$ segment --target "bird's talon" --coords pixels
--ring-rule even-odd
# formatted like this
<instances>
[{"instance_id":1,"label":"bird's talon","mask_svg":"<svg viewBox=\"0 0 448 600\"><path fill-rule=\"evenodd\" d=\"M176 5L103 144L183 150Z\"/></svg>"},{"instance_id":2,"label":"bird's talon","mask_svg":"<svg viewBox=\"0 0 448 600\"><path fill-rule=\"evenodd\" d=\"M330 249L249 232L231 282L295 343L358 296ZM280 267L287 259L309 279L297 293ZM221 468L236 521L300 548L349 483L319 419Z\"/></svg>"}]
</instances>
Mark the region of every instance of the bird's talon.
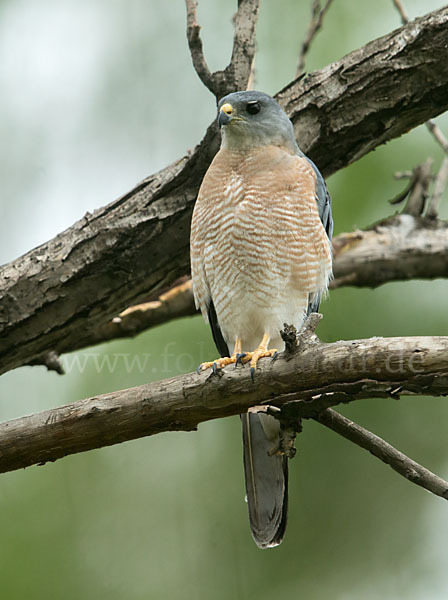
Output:
<instances>
[{"instance_id":1,"label":"bird's talon","mask_svg":"<svg viewBox=\"0 0 448 600\"><path fill-rule=\"evenodd\" d=\"M244 353L240 353L236 354L235 367L235 369L238 364L244 365L243 361L244 360L242 359L246 357L246 353L242 352Z\"/></svg>"},{"instance_id":2,"label":"bird's talon","mask_svg":"<svg viewBox=\"0 0 448 600\"><path fill-rule=\"evenodd\" d=\"M275 350L274 354L272 356L271 361L274 362L277 358L279 354L277 350Z\"/></svg>"},{"instance_id":3,"label":"bird's talon","mask_svg":"<svg viewBox=\"0 0 448 600\"><path fill-rule=\"evenodd\" d=\"M252 367L251 366L250 371L252 382L254 382L254 379L255 369L256 371L255 367Z\"/></svg>"}]
</instances>

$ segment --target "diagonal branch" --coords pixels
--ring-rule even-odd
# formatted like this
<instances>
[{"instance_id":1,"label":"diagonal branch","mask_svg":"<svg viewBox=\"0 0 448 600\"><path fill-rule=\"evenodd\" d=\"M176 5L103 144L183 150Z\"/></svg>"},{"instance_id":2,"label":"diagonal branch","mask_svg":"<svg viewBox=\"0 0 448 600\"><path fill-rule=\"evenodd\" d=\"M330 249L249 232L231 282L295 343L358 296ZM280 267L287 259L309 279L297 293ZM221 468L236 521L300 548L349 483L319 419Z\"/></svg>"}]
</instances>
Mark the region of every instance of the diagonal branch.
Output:
<instances>
[{"instance_id":1,"label":"diagonal branch","mask_svg":"<svg viewBox=\"0 0 448 600\"><path fill-rule=\"evenodd\" d=\"M177 284L153 300L148 301L129 307L111 320L90 332L90 337L85 340L85 344L75 348L71 347L70 351L106 342L114 339L131 338L148 329L179 318L198 314L194 302L191 279L184 278L182 282ZM62 352L69 352L68 347ZM49 368L45 361L45 366Z\"/></svg>"},{"instance_id":2,"label":"diagonal branch","mask_svg":"<svg viewBox=\"0 0 448 600\"><path fill-rule=\"evenodd\" d=\"M408 480L441 497L448 501L448 482L444 480L396 449L384 440L348 419L332 409L327 409L318 414L315 420L329 428L354 443L367 450Z\"/></svg>"},{"instance_id":3,"label":"diagonal branch","mask_svg":"<svg viewBox=\"0 0 448 600\"><path fill-rule=\"evenodd\" d=\"M296 416L314 419L324 410L338 404L371 397L398 399L401 395L423 394L439 396L448 394L448 337L375 338L324 344L311 334L292 355L282 356L274 362L262 359L253 384L248 369L228 367L216 377L208 372L199 375L193 373L135 388L98 396L37 414L20 418L0 424L0 473L58 459L64 456L163 432L176 430L191 431L196 429L199 423L242 413L251 407L265 403L279 407L293 403Z\"/></svg>"},{"instance_id":4,"label":"diagonal branch","mask_svg":"<svg viewBox=\"0 0 448 600\"><path fill-rule=\"evenodd\" d=\"M200 145L189 155L143 181L123 197L85 217L50 241L0 269L0 373L29 363L52 350L59 354L64 346L81 347L90 338L91 332L131 305L157 294L189 271L189 228L192 209L201 180L219 144L216 127L213 123ZM368 44L333 64L308 76L305 80L292 83L277 96L293 121L302 147L327 175L356 160L380 144L405 132L448 108L448 61L444 58L448 41L448 8L443 8Z\"/></svg>"},{"instance_id":5,"label":"diagonal branch","mask_svg":"<svg viewBox=\"0 0 448 600\"><path fill-rule=\"evenodd\" d=\"M333 239L334 257L334 277L329 288L334 289L345 286L376 287L388 282L415 279L431 279L448 277L448 222L422 218L415 218L409 215L396 215L380 222L368 229L342 234ZM124 337L133 337L150 328L176 319L197 314L192 291L191 280L184 278L181 283L177 284L154 300L131 307L98 328L90 332L90 337L84 340L84 344L76 347L69 345L61 348L61 352L69 352L85 347ZM50 368L53 363L48 364L48 358L45 354L41 363Z\"/></svg>"}]
</instances>

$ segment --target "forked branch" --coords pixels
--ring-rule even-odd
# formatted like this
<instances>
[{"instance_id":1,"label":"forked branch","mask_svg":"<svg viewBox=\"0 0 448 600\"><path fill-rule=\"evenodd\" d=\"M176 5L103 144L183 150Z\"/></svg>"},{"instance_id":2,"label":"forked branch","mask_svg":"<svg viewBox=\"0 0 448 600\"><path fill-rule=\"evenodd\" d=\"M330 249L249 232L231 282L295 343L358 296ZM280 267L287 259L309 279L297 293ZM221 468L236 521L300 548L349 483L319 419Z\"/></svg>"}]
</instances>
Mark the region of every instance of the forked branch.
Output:
<instances>
[{"instance_id":1,"label":"forked branch","mask_svg":"<svg viewBox=\"0 0 448 600\"><path fill-rule=\"evenodd\" d=\"M246 89L252 73L256 47L256 40L255 33L259 7L259 0L239 0L238 9L234 17L234 35L232 55L229 65L223 70L211 73L205 59L197 16L197 2L193 0L185 0L187 12L187 37L194 67L199 77L204 84L215 96L217 100L233 91Z\"/></svg>"}]
</instances>

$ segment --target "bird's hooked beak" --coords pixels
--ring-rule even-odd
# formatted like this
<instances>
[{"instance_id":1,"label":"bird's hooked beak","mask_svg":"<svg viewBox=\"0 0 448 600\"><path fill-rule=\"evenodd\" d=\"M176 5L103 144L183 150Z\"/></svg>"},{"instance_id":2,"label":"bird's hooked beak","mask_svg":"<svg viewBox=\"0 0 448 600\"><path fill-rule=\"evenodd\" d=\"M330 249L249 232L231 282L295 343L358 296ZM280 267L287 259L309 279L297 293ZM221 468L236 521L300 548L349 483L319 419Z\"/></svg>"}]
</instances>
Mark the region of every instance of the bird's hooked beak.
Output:
<instances>
[{"instance_id":1,"label":"bird's hooked beak","mask_svg":"<svg viewBox=\"0 0 448 600\"><path fill-rule=\"evenodd\" d=\"M221 107L221 108L219 112L218 119L218 123L219 127L220 127L227 124L232 120L233 116L234 110L231 104L227 103Z\"/></svg>"}]
</instances>

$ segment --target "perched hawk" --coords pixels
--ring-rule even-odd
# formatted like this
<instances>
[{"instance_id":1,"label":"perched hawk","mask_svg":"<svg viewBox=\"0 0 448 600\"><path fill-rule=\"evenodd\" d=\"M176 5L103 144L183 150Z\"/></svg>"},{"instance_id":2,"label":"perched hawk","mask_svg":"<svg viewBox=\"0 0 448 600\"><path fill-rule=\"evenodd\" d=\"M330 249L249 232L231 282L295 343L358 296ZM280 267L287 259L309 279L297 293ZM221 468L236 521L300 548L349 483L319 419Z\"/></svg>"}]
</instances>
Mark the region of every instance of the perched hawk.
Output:
<instances>
[{"instance_id":1,"label":"perched hawk","mask_svg":"<svg viewBox=\"0 0 448 600\"><path fill-rule=\"evenodd\" d=\"M331 237L333 227L330 198L323 179L316 166L300 150L295 139L292 123L274 99L262 92L248 91L229 94L218 103L218 120L222 134L222 144L203 180L193 214L191 234L191 262L193 287L196 304L210 324L215 343L222 358L201 365L201 369L248 362L253 376L259 358L275 355L282 345L280 331L286 322L300 328L307 314L317 311L322 294L326 291L332 270ZM286 457L269 454L279 437L279 424L273 417L262 413L250 412L242 416L245 478L251 530L256 543L261 549L278 545L282 540L286 526L288 469Z\"/></svg>"}]
</instances>

